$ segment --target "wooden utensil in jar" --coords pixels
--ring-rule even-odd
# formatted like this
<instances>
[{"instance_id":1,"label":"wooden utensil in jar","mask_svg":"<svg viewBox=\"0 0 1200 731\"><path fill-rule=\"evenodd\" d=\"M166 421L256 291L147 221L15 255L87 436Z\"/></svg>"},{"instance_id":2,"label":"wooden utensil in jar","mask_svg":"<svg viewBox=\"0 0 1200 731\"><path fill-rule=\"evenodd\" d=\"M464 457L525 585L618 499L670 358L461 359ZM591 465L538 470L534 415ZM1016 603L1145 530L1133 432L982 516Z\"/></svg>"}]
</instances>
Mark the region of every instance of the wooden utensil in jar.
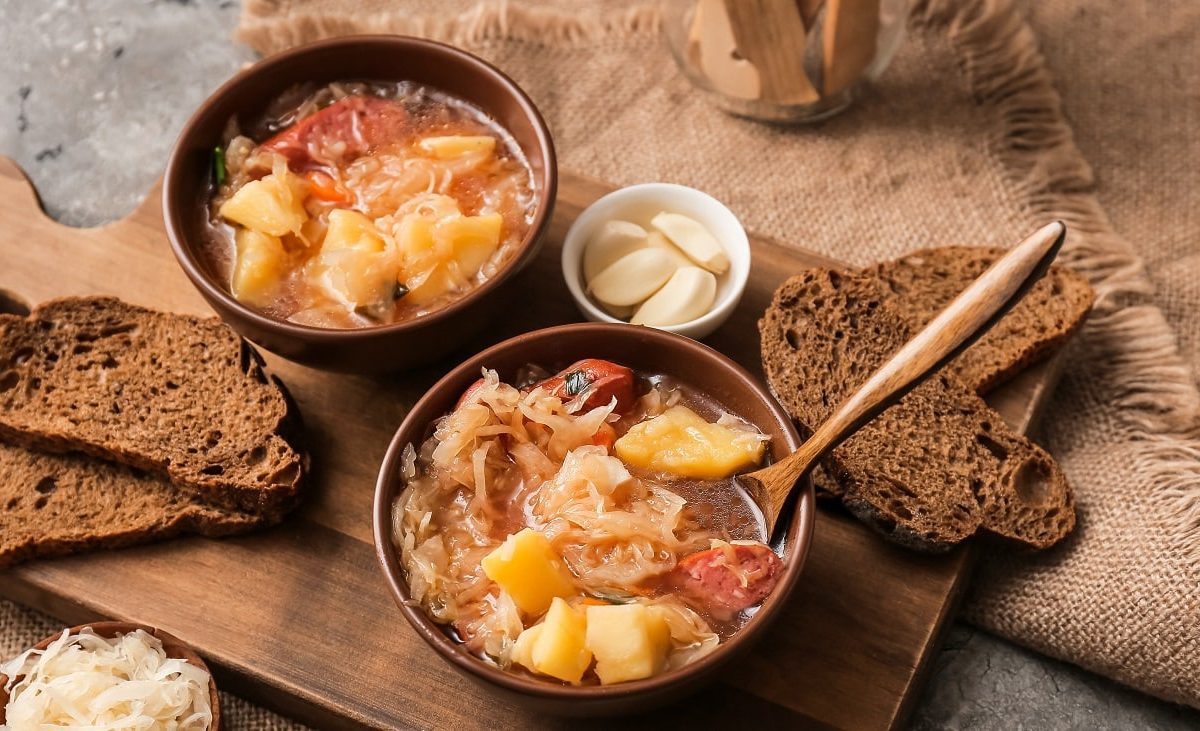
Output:
<instances>
[{"instance_id":1,"label":"wooden utensil in jar","mask_svg":"<svg viewBox=\"0 0 1200 731\"><path fill-rule=\"evenodd\" d=\"M827 7L823 32L822 94L827 96L835 94L849 87L858 80L876 55L876 45L880 22L880 0L829 0Z\"/></svg>"},{"instance_id":2,"label":"wooden utensil in jar","mask_svg":"<svg viewBox=\"0 0 1200 731\"><path fill-rule=\"evenodd\" d=\"M845 90L858 80L876 55L880 18L880 0L698 0L689 31L689 52L700 70L720 93L743 99L755 99L781 104L810 104ZM806 69L805 58L809 35L821 24L820 62Z\"/></svg>"},{"instance_id":3,"label":"wooden utensil in jar","mask_svg":"<svg viewBox=\"0 0 1200 731\"><path fill-rule=\"evenodd\" d=\"M768 535L772 535L777 520L792 491L806 473L830 451L977 339L1011 308L1046 271L1056 256L1065 238L1066 226L1057 221L1041 228L1000 258L882 366L853 394L845 399L798 450L776 463L737 478L764 514Z\"/></svg>"},{"instance_id":4,"label":"wooden utensil in jar","mask_svg":"<svg viewBox=\"0 0 1200 731\"><path fill-rule=\"evenodd\" d=\"M800 10L792 0L724 0L724 6L731 24L737 52L758 70L761 81L761 98L784 104L812 103L820 99L820 94L809 79L804 67L807 32Z\"/></svg>"},{"instance_id":5,"label":"wooden utensil in jar","mask_svg":"<svg viewBox=\"0 0 1200 731\"><path fill-rule=\"evenodd\" d=\"M802 0L803 8L794 0L698 0L689 33L690 52L698 66L717 91L730 96L745 99L758 99L787 104L811 103L819 100L820 95L803 68L808 28L802 13L807 9L815 14L821 0Z\"/></svg>"}]
</instances>

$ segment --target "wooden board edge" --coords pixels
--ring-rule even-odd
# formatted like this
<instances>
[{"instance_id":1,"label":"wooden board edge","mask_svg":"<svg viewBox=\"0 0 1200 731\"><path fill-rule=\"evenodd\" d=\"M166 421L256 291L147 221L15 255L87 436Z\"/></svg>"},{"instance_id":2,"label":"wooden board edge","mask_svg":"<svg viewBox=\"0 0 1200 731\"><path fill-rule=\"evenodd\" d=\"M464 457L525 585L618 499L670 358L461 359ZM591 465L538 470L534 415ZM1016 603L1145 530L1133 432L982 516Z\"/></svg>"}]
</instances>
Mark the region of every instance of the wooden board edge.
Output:
<instances>
[{"instance_id":1,"label":"wooden board edge","mask_svg":"<svg viewBox=\"0 0 1200 731\"><path fill-rule=\"evenodd\" d=\"M922 691L930 678L936 665L936 658L965 599L979 554L978 540L972 539L963 549L960 565L940 612L928 634L921 653L893 715L889 728L896 731L906 729L921 697Z\"/></svg>"},{"instance_id":2,"label":"wooden board edge","mask_svg":"<svg viewBox=\"0 0 1200 731\"><path fill-rule=\"evenodd\" d=\"M968 588L981 554L980 540L987 541L987 536L972 536L965 546L960 569L929 635L889 727L895 730L907 728L921 696L921 692L932 675L936 664L935 657L940 651L946 637L966 598ZM1017 374L1013 381L1024 379L1036 380L1037 384L1029 401L1027 409L1021 414L1018 431L1028 438L1047 410L1052 395L1063 375L1075 337L1074 336L1044 359L1034 363ZM1012 381L999 387L1012 386Z\"/></svg>"}]
</instances>

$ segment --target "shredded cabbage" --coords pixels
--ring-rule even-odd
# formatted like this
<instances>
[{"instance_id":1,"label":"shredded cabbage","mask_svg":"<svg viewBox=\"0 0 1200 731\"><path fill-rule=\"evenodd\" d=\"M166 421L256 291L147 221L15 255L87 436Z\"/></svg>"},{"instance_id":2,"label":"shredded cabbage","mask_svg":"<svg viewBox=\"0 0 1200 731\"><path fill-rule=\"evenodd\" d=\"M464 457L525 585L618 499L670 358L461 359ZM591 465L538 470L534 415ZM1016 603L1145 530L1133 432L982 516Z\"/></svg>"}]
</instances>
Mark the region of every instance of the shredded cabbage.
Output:
<instances>
[{"instance_id":1,"label":"shredded cabbage","mask_svg":"<svg viewBox=\"0 0 1200 731\"><path fill-rule=\"evenodd\" d=\"M615 413L615 402L585 411L578 397L566 403L539 386L524 391L500 381L496 372L484 368L482 382L455 410L437 421L432 436L417 448L409 444L403 454L401 474L405 487L393 508L394 534L413 600L435 621L451 625L468 647L499 667L508 667L513 643L533 617L524 617L510 597L484 575L480 562L510 534L528 526L542 532L567 565L580 595L572 599L619 597L618 602L635 601L660 607L672 633L668 667L681 667L711 652L721 641L702 616L671 595L655 596L652 587L673 569L681 557L706 548L719 536L689 519L685 498L652 479L635 475L593 439L610 424L629 425L661 413L679 401L680 391L657 383L624 415ZM767 439L749 424L727 413L720 422L755 440Z\"/></svg>"},{"instance_id":2,"label":"shredded cabbage","mask_svg":"<svg viewBox=\"0 0 1200 731\"><path fill-rule=\"evenodd\" d=\"M119 730L205 731L213 722L209 695L210 675L204 670L181 659L167 657L159 640L141 629L109 640L86 629L72 636L67 629L44 651L30 650L0 667L0 672L10 678L5 687L11 697L6 709L7 725L0 728L24 729L47 728L68 728L100 731Z\"/></svg>"},{"instance_id":3,"label":"shredded cabbage","mask_svg":"<svg viewBox=\"0 0 1200 731\"><path fill-rule=\"evenodd\" d=\"M656 599L642 599L642 603L654 605L660 609L670 631L672 647L667 659L667 669L672 670L685 666L707 655L717 648L720 641L719 636L711 630L702 617L693 610L671 597Z\"/></svg>"},{"instance_id":4,"label":"shredded cabbage","mask_svg":"<svg viewBox=\"0 0 1200 731\"><path fill-rule=\"evenodd\" d=\"M648 481L634 478L619 459L608 455L602 447L583 446L569 452L554 479L541 485L532 497L533 514L540 522L543 531L576 575L589 587L626 589L675 567L677 556L694 550L707 542L705 535L680 536L686 526L683 516L685 500L671 491Z\"/></svg>"}]
</instances>

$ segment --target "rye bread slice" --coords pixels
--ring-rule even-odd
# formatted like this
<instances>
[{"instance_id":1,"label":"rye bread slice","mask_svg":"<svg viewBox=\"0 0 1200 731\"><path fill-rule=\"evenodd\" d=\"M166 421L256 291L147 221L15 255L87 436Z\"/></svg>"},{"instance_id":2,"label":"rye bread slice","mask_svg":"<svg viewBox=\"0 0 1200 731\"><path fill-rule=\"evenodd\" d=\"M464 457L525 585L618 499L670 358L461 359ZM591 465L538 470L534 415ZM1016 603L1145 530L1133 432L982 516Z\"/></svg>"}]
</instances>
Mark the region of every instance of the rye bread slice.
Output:
<instances>
[{"instance_id":1,"label":"rye bread slice","mask_svg":"<svg viewBox=\"0 0 1200 731\"><path fill-rule=\"evenodd\" d=\"M47 454L0 442L0 522L0 569L34 558L56 556L105 548L114 548L160 540L187 533L214 537L243 532L275 522L275 518L204 504L193 493L182 490L164 478L120 465L76 454Z\"/></svg>"},{"instance_id":2,"label":"rye bread slice","mask_svg":"<svg viewBox=\"0 0 1200 731\"><path fill-rule=\"evenodd\" d=\"M1025 368L1053 353L1081 327L1094 301L1094 291L1084 277L1066 267L1055 265L1036 283L1019 303L986 334L946 366L966 385L981 395L1003 384ZM864 272L874 275L881 284L887 302L908 327L908 332L914 333L931 320L1006 250L999 248L951 246L914 251L903 257L867 268ZM819 466L811 475L820 495L840 496L842 486Z\"/></svg>"},{"instance_id":3,"label":"rye bread slice","mask_svg":"<svg viewBox=\"0 0 1200 731\"><path fill-rule=\"evenodd\" d=\"M999 415L945 368L864 427L831 454L822 464L842 487L841 501L853 514L895 542L924 551L945 550L981 529L1039 549L1052 545L1071 531L1075 518L1072 492L1057 464L1045 451L1007 427ZM792 277L781 286L759 324L763 362L770 386L786 409L806 429L819 424L842 399L855 389L907 340L907 325L890 307L872 275L816 269Z\"/></svg>"},{"instance_id":4,"label":"rye bread slice","mask_svg":"<svg viewBox=\"0 0 1200 731\"><path fill-rule=\"evenodd\" d=\"M278 518L296 502L306 460L294 444L298 434L298 417L281 383L265 374L257 352L217 319L158 312L105 297L55 299L36 308L28 317L0 316L0 439L47 452L81 452L161 475L209 503Z\"/></svg>"},{"instance_id":5,"label":"rye bread slice","mask_svg":"<svg viewBox=\"0 0 1200 731\"><path fill-rule=\"evenodd\" d=\"M1056 265L987 333L948 365L963 383L978 393L983 394L1010 379L1023 369L1053 352L1082 325L1094 301L1094 291L1083 276L1065 267ZM886 288L888 302L913 333L917 332L938 314L962 291L1004 253L1005 249L951 246L917 251L895 260L879 264L863 271L876 277Z\"/></svg>"}]
</instances>

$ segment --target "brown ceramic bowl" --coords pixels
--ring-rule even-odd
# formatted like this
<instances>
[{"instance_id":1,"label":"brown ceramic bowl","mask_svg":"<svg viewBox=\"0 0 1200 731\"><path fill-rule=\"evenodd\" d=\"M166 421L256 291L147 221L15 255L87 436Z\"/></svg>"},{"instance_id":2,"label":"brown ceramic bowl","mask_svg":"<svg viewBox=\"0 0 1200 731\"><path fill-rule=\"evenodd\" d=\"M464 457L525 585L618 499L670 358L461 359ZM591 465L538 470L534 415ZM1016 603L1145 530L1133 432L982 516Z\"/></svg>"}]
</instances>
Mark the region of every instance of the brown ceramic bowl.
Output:
<instances>
[{"instance_id":1,"label":"brown ceramic bowl","mask_svg":"<svg viewBox=\"0 0 1200 731\"><path fill-rule=\"evenodd\" d=\"M790 513L781 517L785 569L779 584L747 625L710 655L682 669L653 678L608 686L569 686L504 672L480 660L452 639L411 600L393 537L392 506L402 487L400 479L401 453L407 443L418 445L430 434L432 422L452 409L462 392L478 378L483 367L497 370L502 380L512 379L520 367L531 362L553 369L587 357L607 358L643 372L668 374L712 397L771 436L771 456L777 461L798 447L801 441L789 417L763 386L738 365L695 340L653 329L629 325L588 323L549 328L518 336L485 350L448 373L409 412L391 442L378 479L374 504L374 536L377 554L397 604L415 631L458 671L509 698L542 711L568 715L603 715L638 711L676 700L712 679L728 661L757 641L783 610L800 574L811 541L816 502L811 484L804 484Z\"/></svg>"},{"instance_id":2,"label":"brown ceramic bowl","mask_svg":"<svg viewBox=\"0 0 1200 731\"><path fill-rule=\"evenodd\" d=\"M191 281L223 320L248 339L286 358L324 369L365 372L395 371L434 361L482 330L510 288L514 275L534 259L549 222L556 195L557 173L554 149L549 131L530 99L514 82L490 64L450 46L405 36L349 36L293 49L268 58L234 76L209 97L186 124L170 156L163 183L164 223L175 255ZM202 252L206 223L213 148L220 144L225 126L232 117L247 120L260 115L268 103L295 83L358 80L407 80L433 86L479 106L512 134L532 168L537 197L533 220L524 242L504 269L466 296L429 315L412 320L369 328L342 330L308 327L270 317L237 301Z\"/></svg>"},{"instance_id":3,"label":"brown ceramic bowl","mask_svg":"<svg viewBox=\"0 0 1200 731\"><path fill-rule=\"evenodd\" d=\"M140 629L157 638L162 644L167 657L182 659L189 663L205 670L210 675L209 694L212 716L210 731L217 731L221 728L219 696L216 685L206 664L185 642L162 630L150 626L127 622L101 621L76 626L69 629L70 634L76 634L88 627L97 635L108 639ZM6 723L6 708L10 698L9 693L3 689L9 681L7 676L0 674L0 724ZM61 631L36 644L33 649L44 650L61 636Z\"/></svg>"}]
</instances>

